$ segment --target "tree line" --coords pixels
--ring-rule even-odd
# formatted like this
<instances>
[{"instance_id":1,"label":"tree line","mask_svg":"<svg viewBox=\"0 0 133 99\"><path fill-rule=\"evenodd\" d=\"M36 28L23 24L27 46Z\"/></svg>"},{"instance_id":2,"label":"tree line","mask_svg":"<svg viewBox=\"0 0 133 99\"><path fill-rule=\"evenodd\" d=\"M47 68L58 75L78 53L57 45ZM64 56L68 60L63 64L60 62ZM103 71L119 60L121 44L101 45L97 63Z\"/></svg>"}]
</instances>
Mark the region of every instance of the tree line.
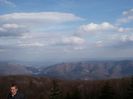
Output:
<instances>
[{"instance_id":1,"label":"tree line","mask_svg":"<svg viewBox=\"0 0 133 99\"><path fill-rule=\"evenodd\" d=\"M6 76L4 77L0 77L0 99L6 99L6 97L9 91L9 87L11 83L17 83L19 87L19 90L23 92L26 95L27 99L133 99L133 77L127 78L116 79L102 80L89 81L73 80L74 81L67 80L51 79L53 78L40 77L22 76Z\"/></svg>"}]
</instances>

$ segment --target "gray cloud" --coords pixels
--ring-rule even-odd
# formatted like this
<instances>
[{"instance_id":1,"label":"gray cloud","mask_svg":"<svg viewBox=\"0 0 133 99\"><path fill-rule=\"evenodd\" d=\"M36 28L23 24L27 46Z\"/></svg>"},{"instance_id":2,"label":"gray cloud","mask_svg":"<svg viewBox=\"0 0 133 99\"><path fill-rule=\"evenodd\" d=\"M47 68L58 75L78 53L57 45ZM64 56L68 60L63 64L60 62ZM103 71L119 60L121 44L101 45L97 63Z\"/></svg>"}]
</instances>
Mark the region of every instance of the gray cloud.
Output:
<instances>
[{"instance_id":1,"label":"gray cloud","mask_svg":"<svg viewBox=\"0 0 133 99\"><path fill-rule=\"evenodd\" d=\"M127 41L125 42L118 42L112 46L115 48L120 49L132 49L133 47L133 41Z\"/></svg>"},{"instance_id":2,"label":"gray cloud","mask_svg":"<svg viewBox=\"0 0 133 99\"><path fill-rule=\"evenodd\" d=\"M132 28L128 28L122 27L118 25L107 22L95 23L93 22L79 26L77 30L69 30L64 29L60 30L56 30L57 25L64 25L62 26L69 25L65 23L72 22L73 22L81 20L83 19L71 13L47 12L40 12L36 13L14 13L2 15L0 15L0 47L1 51L8 50L7 52L12 55L12 51L16 58L21 57L21 59L32 59L36 60L43 59L50 59L57 58L60 54L62 59L64 56L64 59L81 57L84 58L92 57L115 56L116 52L114 51L118 51L125 48L130 50L133 45L133 30ZM56 29L55 30L51 29L48 32L44 29L51 26L52 26ZM126 15L129 13L125 13ZM122 50L121 53L122 55Z\"/></svg>"},{"instance_id":3,"label":"gray cloud","mask_svg":"<svg viewBox=\"0 0 133 99\"><path fill-rule=\"evenodd\" d=\"M28 29L20 25L16 24L2 24L0 27L0 37L4 37L8 36L6 37L11 36L20 36L24 33L28 32Z\"/></svg>"}]
</instances>

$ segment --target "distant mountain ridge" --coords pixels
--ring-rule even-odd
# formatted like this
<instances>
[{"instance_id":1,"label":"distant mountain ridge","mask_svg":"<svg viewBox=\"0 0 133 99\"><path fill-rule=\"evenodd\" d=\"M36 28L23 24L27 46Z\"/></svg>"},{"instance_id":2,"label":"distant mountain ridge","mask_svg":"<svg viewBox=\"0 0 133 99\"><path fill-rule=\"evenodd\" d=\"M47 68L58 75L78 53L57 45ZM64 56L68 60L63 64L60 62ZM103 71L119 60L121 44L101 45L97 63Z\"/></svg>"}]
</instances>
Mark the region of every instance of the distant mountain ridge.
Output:
<instances>
[{"instance_id":1,"label":"distant mountain ridge","mask_svg":"<svg viewBox=\"0 0 133 99\"><path fill-rule=\"evenodd\" d=\"M51 77L61 78L66 79L80 79L84 80L97 79L103 79L116 78L129 76L133 75L133 61L128 60L124 60L122 61L90 61L82 62L68 63L64 63L55 65L45 68L40 71L39 75Z\"/></svg>"},{"instance_id":2,"label":"distant mountain ridge","mask_svg":"<svg viewBox=\"0 0 133 99\"><path fill-rule=\"evenodd\" d=\"M17 64L5 62L0 62L0 75L32 75L31 71L27 70L24 65Z\"/></svg>"},{"instance_id":3,"label":"distant mountain ridge","mask_svg":"<svg viewBox=\"0 0 133 99\"><path fill-rule=\"evenodd\" d=\"M119 61L83 61L79 62L63 63L58 64L46 67L41 67L35 66L37 67L19 65L19 64L9 64L3 63L7 65L2 65L2 63L0 63L0 74L3 75L15 75L19 74L21 75L26 74L26 75L28 74L36 76L45 76L49 77L65 79L73 80L77 79L76 80L80 79L81 80L91 80L104 79L117 78L131 76L133 75L133 60L123 60Z\"/></svg>"}]
</instances>

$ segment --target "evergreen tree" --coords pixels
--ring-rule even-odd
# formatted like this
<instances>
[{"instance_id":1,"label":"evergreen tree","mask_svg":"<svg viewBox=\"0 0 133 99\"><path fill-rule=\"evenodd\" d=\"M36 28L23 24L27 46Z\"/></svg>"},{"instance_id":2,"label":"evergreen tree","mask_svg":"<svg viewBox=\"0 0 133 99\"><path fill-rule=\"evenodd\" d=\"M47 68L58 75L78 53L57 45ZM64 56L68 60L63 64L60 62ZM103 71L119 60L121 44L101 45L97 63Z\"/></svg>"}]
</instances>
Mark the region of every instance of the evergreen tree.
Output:
<instances>
[{"instance_id":1,"label":"evergreen tree","mask_svg":"<svg viewBox=\"0 0 133 99\"><path fill-rule=\"evenodd\" d=\"M101 91L101 93L99 99L114 99L114 93L111 86L106 82Z\"/></svg>"},{"instance_id":2,"label":"evergreen tree","mask_svg":"<svg viewBox=\"0 0 133 99\"><path fill-rule=\"evenodd\" d=\"M65 99L81 99L81 93L80 92L77 88L75 89L70 93L66 93L68 94L66 96Z\"/></svg>"},{"instance_id":3,"label":"evergreen tree","mask_svg":"<svg viewBox=\"0 0 133 99\"><path fill-rule=\"evenodd\" d=\"M62 94L57 82L54 80L53 81L53 87L51 88L50 95L50 99L61 99L62 95Z\"/></svg>"},{"instance_id":4,"label":"evergreen tree","mask_svg":"<svg viewBox=\"0 0 133 99\"><path fill-rule=\"evenodd\" d=\"M80 91L76 88L73 92L71 96L72 98L73 99L81 99L81 95Z\"/></svg>"},{"instance_id":5,"label":"evergreen tree","mask_svg":"<svg viewBox=\"0 0 133 99\"><path fill-rule=\"evenodd\" d=\"M72 99L71 95L69 94L71 93L67 93L66 97L64 98L67 99Z\"/></svg>"},{"instance_id":6,"label":"evergreen tree","mask_svg":"<svg viewBox=\"0 0 133 99\"><path fill-rule=\"evenodd\" d=\"M133 99L133 77L132 77L127 91L127 95L126 99Z\"/></svg>"}]
</instances>

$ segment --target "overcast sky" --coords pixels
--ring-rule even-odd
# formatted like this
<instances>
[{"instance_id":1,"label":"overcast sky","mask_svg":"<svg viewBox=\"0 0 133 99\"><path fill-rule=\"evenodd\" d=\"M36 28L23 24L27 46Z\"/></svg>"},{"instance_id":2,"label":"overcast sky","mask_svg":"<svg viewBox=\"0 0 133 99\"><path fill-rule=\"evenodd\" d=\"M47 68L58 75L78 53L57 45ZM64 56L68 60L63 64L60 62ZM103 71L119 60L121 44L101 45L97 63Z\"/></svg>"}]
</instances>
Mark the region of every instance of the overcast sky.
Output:
<instances>
[{"instance_id":1,"label":"overcast sky","mask_svg":"<svg viewBox=\"0 0 133 99\"><path fill-rule=\"evenodd\" d=\"M133 57L133 0L0 0L0 60L9 60L32 61L64 61L90 59L116 59Z\"/></svg>"}]
</instances>

